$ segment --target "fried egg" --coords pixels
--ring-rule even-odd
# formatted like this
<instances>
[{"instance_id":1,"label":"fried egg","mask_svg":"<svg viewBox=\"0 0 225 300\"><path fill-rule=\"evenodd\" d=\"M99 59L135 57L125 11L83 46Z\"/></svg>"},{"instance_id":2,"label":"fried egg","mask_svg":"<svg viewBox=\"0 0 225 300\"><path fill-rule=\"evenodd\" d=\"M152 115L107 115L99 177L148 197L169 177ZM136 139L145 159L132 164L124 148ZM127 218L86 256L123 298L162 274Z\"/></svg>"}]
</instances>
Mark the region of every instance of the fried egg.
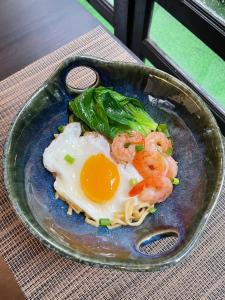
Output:
<instances>
[{"instance_id":1,"label":"fried egg","mask_svg":"<svg viewBox=\"0 0 225 300\"><path fill-rule=\"evenodd\" d=\"M69 204L78 207L94 220L97 221L102 218L108 218L112 220L115 213L124 211L125 202L129 198L128 193L131 187L129 181L134 178L140 181L142 178L131 163L126 165L116 163L110 155L110 146L108 141L101 135L93 132L81 137L81 127L80 123L70 123L65 127L63 132L46 148L43 154L43 162L46 169L55 175L54 188L61 198ZM68 162L65 158L66 156L72 158L72 162Z\"/></svg>"}]
</instances>

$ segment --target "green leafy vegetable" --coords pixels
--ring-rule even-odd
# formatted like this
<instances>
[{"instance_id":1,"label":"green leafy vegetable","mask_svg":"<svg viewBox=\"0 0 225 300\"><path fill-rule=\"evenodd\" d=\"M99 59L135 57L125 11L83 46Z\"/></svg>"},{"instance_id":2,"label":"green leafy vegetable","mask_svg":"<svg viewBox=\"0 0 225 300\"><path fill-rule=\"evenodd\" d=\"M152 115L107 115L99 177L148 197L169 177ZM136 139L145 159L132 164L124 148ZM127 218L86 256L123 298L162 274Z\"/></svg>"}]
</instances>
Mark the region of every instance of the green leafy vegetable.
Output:
<instances>
[{"instance_id":1,"label":"green leafy vegetable","mask_svg":"<svg viewBox=\"0 0 225 300\"><path fill-rule=\"evenodd\" d=\"M119 133L133 130L138 131L145 135L146 135L151 131L157 129L157 123L144 111L142 103L138 100L133 98L127 97L109 88L101 87L96 88L91 88L87 90L73 100L69 102L69 107L75 116L77 118L82 121L91 129L99 132L112 139Z\"/></svg>"},{"instance_id":2,"label":"green leafy vegetable","mask_svg":"<svg viewBox=\"0 0 225 300\"><path fill-rule=\"evenodd\" d=\"M64 159L67 163L72 164L73 164L75 160L74 157L70 156L72 155L66 154L64 157Z\"/></svg>"},{"instance_id":3,"label":"green leafy vegetable","mask_svg":"<svg viewBox=\"0 0 225 300\"><path fill-rule=\"evenodd\" d=\"M160 132L164 133L166 136L166 137L170 137L170 133L169 133L167 124L159 124L157 128L157 131Z\"/></svg>"},{"instance_id":4,"label":"green leafy vegetable","mask_svg":"<svg viewBox=\"0 0 225 300\"><path fill-rule=\"evenodd\" d=\"M99 225L102 226L107 226L111 225L111 223L110 219L106 218L101 218L103 219L99 219Z\"/></svg>"},{"instance_id":5,"label":"green leafy vegetable","mask_svg":"<svg viewBox=\"0 0 225 300\"><path fill-rule=\"evenodd\" d=\"M172 183L175 185L179 185L180 183L180 182L179 178L175 178L177 177L173 178Z\"/></svg>"}]
</instances>

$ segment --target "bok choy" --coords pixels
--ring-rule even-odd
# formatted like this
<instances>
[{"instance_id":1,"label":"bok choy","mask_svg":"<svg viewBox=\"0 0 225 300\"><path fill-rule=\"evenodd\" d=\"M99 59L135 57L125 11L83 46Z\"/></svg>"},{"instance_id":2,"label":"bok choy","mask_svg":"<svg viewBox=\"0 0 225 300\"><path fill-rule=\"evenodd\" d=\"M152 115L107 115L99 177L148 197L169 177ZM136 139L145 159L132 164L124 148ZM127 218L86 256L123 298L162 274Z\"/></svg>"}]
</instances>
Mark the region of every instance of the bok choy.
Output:
<instances>
[{"instance_id":1,"label":"bok choy","mask_svg":"<svg viewBox=\"0 0 225 300\"><path fill-rule=\"evenodd\" d=\"M91 129L101 133L107 137L112 139L119 133L133 130L138 131L145 135L146 135L151 131L155 131L158 125L144 110L142 103L138 99L127 97L109 88L101 87L96 88L91 88L85 91L73 100L69 102L69 107L74 116L83 122Z\"/></svg>"}]
</instances>

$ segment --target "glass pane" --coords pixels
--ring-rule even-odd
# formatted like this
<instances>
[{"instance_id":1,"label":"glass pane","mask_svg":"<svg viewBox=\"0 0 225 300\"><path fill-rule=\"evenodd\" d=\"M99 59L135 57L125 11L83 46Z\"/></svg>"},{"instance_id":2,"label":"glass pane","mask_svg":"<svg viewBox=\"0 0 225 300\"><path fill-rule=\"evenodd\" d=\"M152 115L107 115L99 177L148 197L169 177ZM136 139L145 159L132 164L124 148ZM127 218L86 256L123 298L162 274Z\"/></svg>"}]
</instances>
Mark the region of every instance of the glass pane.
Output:
<instances>
[{"instance_id":1,"label":"glass pane","mask_svg":"<svg viewBox=\"0 0 225 300\"><path fill-rule=\"evenodd\" d=\"M145 58L144 61L144 63L146 66L155 68L155 67L149 60Z\"/></svg>"},{"instance_id":2,"label":"glass pane","mask_svg":"<svg viewBox=\"0 0 225 300\"><path fill-rule=\"evenodd\" d=\"M108 2L113 6L114 6L114 0L105 0Z\"/></svg>"},{"instance_id":3,"label":"glass pane","mask_svg":"<svg viewBox=\"0 0 225 300\"><path fill-rule=\"evenodd\" d=\"M178 65L194 80L225 110L225 62L200 40L165 10L155 2L153 16L149 37Z\"/></svg>"},{"instance_id":4,"label":"glass pane","mask_svg":"<svg viewBox=\"0 0 225 300\"><path fill-rule=\"evenodd\" d=\"M212 14L217 18L219 18L225 25L225 0L195 0L195 2L196 2L211 14Z\"/></svg>"}]
</instances>

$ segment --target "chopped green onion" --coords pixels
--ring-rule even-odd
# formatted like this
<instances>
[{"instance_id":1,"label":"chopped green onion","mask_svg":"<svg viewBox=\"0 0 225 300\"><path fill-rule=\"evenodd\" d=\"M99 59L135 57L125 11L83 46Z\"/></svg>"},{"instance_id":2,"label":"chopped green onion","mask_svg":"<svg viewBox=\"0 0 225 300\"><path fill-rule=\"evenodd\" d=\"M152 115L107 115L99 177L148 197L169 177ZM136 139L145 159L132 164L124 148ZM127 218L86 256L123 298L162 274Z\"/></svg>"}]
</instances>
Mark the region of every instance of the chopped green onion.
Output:
<instances>
[{"instance_id":1,"label":"chopped green onion","mask_svg":"<svg viewBox=\"0 0 225 300\"><path fill-rule=\"evenodd\" d=\"M170 133L169 133L167 124L159 124L156 130L159 132L161 132L165 134L167 136L165 137L170 137Z\"/></svg>"},{"instance_id":2,"label":"chopped green onion","mask_svg":"<svg viewBox=\"0 0 225 300\"><path fill-rule=\"evenodd\" d=\"M131 144L129 143L125 143L124 146L124 148L128 148Z\"/></svg>"},{"instance_id":3,"label":"chopped green onion","mask_svg":"<svg viewBox=\"0 0 225 300\"><path fill-rule=\"evenodd\" d=\"M136 145L135 147L135 151L137 152L141 152L140 151L144 150L144 146L142 145Z\"/></svg>"},{"instance_id":4,"label":"chopped green onion","mask_svg":"<svg viewBox=\"0 0 225 300\"><path fill-rule=\"evenodd\" d=\"M58 127L58 130L61 134L64 130L64 126L62 125Z\"/></svg>"},{"instance_id":5,"label":"chopped green onion","mask_svg":"<svg viewBox=\"0 0 225 300\"><path fill-rule=\"evenodd\" d=\"M175 185L179 185L180 183L180 182L179 178L175 178L177 177L173 178L172 183Z\"/></svg>"},{"instance_id":6,"label":"chopped green onion","mask_svg":"<svg viewBox=\"0 0 225 300\"><path fill-rule=\"evenodd\" d=\"M72 158L72 156L68 154L64 156L64 160L68 163L71 164L73 164L75 160L73 156Z\"/></svg>"},{"instance_id":7,"label":"chopped green onion","mask_svg":"<svg viewBox=\"0 0 225 300\"><path fill-rule=\"evenodd\" d=\"M135 178L131 178L129 181L130 186L135 186L138 182L139 181Z\"/></svg>"},{"instance_id":8,"label":"chopped green onion","mask_svg":"<svg viewBox=\"0 0 225 300\"><path fill-rule=\"evenodd\" d=\"M150 207L148 211L149 211L149 213L153 214L158 210L154 207Z\"/></svg>"},{"instance_id":9,"label":"chopped green onion","mask_svg":"<svg viewBox=\"0 0 225 300\"><path fill-rule=\"evenodd\" d=\"M102 226L107 226L111 225L111 223L110 219L106 218L101 218L103 219L99 219L99 225Z\"/></svg>"},{"instance_id":10,"label":"chopped green onion","mask_svg":"<svg viewBox=\"0 0 225 300\"><path fill-rule=\"evenodd\" d=\"M73 114L70 114L69 117L69 123L75 122L75 119Z\"/></svg>"},{"instance_id":11,"label":"chopped green onion","mask_svg":"<svg viewBox=\"0 0 225 300\"><path fill-rule=\"evenodd\" d=\"M172 148L168 148L166 152L166 153L168 156L172 156L173 152L173 149Z\"/></svg>"}]
</instances>

